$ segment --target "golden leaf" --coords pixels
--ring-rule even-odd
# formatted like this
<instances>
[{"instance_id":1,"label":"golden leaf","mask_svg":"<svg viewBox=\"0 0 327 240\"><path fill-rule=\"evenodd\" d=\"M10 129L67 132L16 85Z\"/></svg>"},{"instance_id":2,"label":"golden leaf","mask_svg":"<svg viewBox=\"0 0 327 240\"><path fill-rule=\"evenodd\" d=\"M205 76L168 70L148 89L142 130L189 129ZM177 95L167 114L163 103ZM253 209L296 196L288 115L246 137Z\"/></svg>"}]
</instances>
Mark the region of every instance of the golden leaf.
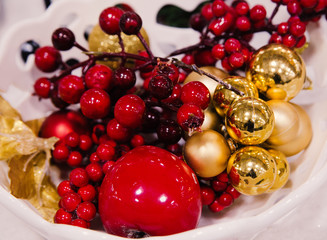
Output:
<instances>
[{"instance_id":1,"label":"golden leaf","mask_svg":"<svg viewBox=\"0 0 327 240\"><path fill-rule=\"evenodd\" d=\"M42 118L38 119L31 120L24 122L33 132L35 135L39 135L38 134L42 125L42 122L43 124L45 118Z\"/></svg>"}]
</instances>

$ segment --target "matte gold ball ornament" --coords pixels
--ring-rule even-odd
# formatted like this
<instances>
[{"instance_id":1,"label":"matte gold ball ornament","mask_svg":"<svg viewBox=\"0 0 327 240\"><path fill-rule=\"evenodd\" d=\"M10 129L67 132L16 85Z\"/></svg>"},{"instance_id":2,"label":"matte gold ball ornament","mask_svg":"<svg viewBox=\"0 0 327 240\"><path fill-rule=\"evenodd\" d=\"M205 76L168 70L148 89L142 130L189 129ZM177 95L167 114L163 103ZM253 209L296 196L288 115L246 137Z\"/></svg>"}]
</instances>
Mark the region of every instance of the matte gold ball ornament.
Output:
<instances>
[{"instance_id":1,"label":"matte gold ball ornament","mask_svg":"<svg viewBox=\"0 0 327 240\"><path fill-rule=\"evenodd\" d=\"M311 121L309 116L304 109L300 106L294 103L290 103L293 107L297 114L298 123L292 123L295 125L286 132L279 135L273 135L274 141L268 141L265 143L266 147L272 148L280 151L284 153L287 157L295 155L299 153L308 147L311 141L313 135L313 131ZM285 120L288 122L283 122L283 126L287 127L289 120ZM275 121L278 121L277 116Z\"/></svg>"},{"instance_id":2,"label":"matte gold ball ornament","mask_svg":"<svg viewBox=\"0 0 327 240\"><path fill-rule=\"evenodd\" d=\"M109 35L102 31L101 27L97 23L93 28L89 35L88 40L89 47L90 51L97 52L106 52L117 53L121 52L121 47L119 43L119 39L117 35ZM133 54L138 54L138 52L144 50L144 46L136 35L127 35L121 32L121 35L124 45L125 52ZM116 69L119 65L118 58L117 60L113 60L106 62L109 66ZM149 39L147 34L143 27L140 32L149 45Z\"/></svg>"},{"instance_id":3,"label":"matte gold ball ornament","mask_svg":"<svg viewBox=\"0 0 327 240\"><path fill-rule=\"evenodd\" d=\"M246 77L255 84L259 91L269 99L289 100L295 97L303 87L306 77L306 70L304 62L299 54L295 51L281 44L269 44L256 51L250 61L246 73Z\"/></svg>"},{"instance_id":4,"label":"matte gold ball ornament","mask_svg":"<svg viewBox=\"0 0 327 240\"><path fill-rule=\"evenodd\" d=\"M228 109L234 100L239 98L242 97L251 97L258 98L259 96L258 91L254 84L251 82L247 80L247 78L239 76L231 76L224 78L223 81L229 84L236 89L245 94L242 96L236 92L232 90L228 89L224 86L220 84L218 84L215 90L212 98L213 104L217 112L220 116L224 117Z\"/></svg>"},{"instance_id":5,"label":"matte gold ball ornament","mask_svg":"<svg viewBox=\"0 0 327 240\"><path fill-rule=\"evenodd\" d=\"M273 112L267 104L262 100L258 98L247 97L243 97L234 101L231 105L226 114L225 121L226 127L229 134L231 138L240 143L244 145L257 145L262 143L268 139L272 132L274 127L274 116Z\"/></svg>"},{"instance_id":6,"label":"matte gold ball ornament","mask_svg":"<svg viewBox=\"0 0 327 240\"><path fill-rule=\"evenodd\" d=\"M275 181L277 172L276 163L272 155L268 151L263 148L256 146L247 146L240 149L233 153L228 162L227 171L231 180L231 182L234 188L241 193L247 195L258 195L267 192L273 185Z\"/></svg>"},{"instance_id":7,"label":"matte gold ball ornament","mask_svg":"<svg viewBox=\"0 0 327 240\"><path fill-rule=\"evenodd\" d=\"M300 117L296 108L292 103L286 101L280 100L271 100L266 102L271 109L274 113L275 123L273 131L271 135L267 140L267 144L278 145L282 145L291 142L297 134L301 119L300 121L299 117Z\"/></svg>"},{"instance_id":8,"label":"matte gold ball ornament","mask_svg":"<svg viewBox=\"0 0 327 240\"><path fill-rule=\"evenodd\" d=\"M274 159L276 163L277 171L276 178L273 185L268 191L268 192L272 192L277 190L283 187L287 182L289 177L290 171L290 169L289 164L285 155L285 154L280 151L272 149L269 149L268 151Z\"/></svg>"},{"instance_id":9,"label":"matte gold ball ornament","mask_svg":"<svg viewBox=\"0 0 327 240\"><path fill-rule=\"evenodd\" d=\"M227 166L227 163L231 153L227 142L225 138L219 133L213 130L206 130L201 132L197 132L187 139L183 149L183 156L185 161L193 170L198 176L207 178L208 177L213 177L219 174L225 170Z\"/></svg>"},{"instance_id":10,"label":"matte gold ball ornament","mask_svg":"<svg viewBox=\"0 0 327 240\"><path fill-rule=\"evenodd\" d=\"M191 72L186 78L184 82L184 84L185 84L192 81L199 81L203 83L208 89L212 98L213 95L215 90L218 83L214 80L205 75L201 75L195 72ZM227 77L229 76L229 74L221 69L213 66L203 66L205 67L200 67L199 69L215 76L217 79L222 80Z\"/></svg>"}]
</instances>

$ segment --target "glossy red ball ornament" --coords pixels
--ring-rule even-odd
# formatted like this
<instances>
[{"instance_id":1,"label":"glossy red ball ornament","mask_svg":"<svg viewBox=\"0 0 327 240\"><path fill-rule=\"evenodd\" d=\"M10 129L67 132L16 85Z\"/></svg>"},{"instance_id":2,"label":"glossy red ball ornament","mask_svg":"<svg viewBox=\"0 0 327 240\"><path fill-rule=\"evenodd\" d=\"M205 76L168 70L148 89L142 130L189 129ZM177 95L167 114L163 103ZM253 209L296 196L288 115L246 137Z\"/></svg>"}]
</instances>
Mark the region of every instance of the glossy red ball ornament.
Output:
<instances>
[{"instance_id":1,"label":"glossy red ball ornament","mask_svg":"<svg viewBox=\"0 0 327 240\"><path fill-rule=\"evenodd\" d=\"M183 161L173 154L161 148L153 146L140 146L133 149L120 158L106 175L101 186L99 196L99 211L101 219L105 229L109 233L126 237L155 236L159 236L173 234L193 229L196 227L200 218L202 209L200 188L199 183L195 174Z\"/></svg>"},{"instance_id":2,"label":"glossy red ball ornament","mask_svg":"<svg viewBox=\"0 0 327 240\"><path fill-rule=\"evenodd\" d=\"M78 134L86 134L89 128L87 119L83 115L78 112L71 110L62 110L54 112L45 119L40 129L39 136L44 138L48 138L54 136L60 139L64 139L66 135L74 131Z\"/></svg>"}]
</instances>

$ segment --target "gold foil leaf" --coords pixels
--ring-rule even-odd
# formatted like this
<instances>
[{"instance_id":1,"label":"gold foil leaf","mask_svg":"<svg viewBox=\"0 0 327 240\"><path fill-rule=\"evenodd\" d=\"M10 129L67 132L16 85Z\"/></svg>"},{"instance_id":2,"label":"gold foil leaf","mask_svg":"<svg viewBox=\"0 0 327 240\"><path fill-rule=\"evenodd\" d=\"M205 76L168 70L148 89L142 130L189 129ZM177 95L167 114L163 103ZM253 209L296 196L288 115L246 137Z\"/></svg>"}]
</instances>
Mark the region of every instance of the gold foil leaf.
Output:
<instances>
[{"instance_id":1,"label":"gold foil leaf","mask_svg":"<svg viewBox=\"0 0 327 240\"><path fill-rule=\"evenodd\" d=\"M5 116L10 118L21 119L21 115L7 102L0 94L0 115Z\"/></svg>"},{"instance_id":2,"label":"gold foil leaf","mask_svg":"<svg viewBox=\"0 0 327 240\"><path fill-rule=\"evenodd\" d=\"M41 149L51 149L58 138L53 137L48 139L38 138L34 133L23 121L12 118L5 117L0 115L0 160L3 160L11 158L17 154L22 155L28 155L37 151Z\"/></svg>"},{"instance_id":3,"label":"gold foil leaf","mask_svg":"<svg viewBox=\"0 0 327 240\"><path fill-rule=\"evenodd\" d=\"M25 123L33 132L36 135L38 135L39 132L43 122L44 122L45 118L39 118L41 119L37 119L26 121Z\"/></svg>"}]
</instances>

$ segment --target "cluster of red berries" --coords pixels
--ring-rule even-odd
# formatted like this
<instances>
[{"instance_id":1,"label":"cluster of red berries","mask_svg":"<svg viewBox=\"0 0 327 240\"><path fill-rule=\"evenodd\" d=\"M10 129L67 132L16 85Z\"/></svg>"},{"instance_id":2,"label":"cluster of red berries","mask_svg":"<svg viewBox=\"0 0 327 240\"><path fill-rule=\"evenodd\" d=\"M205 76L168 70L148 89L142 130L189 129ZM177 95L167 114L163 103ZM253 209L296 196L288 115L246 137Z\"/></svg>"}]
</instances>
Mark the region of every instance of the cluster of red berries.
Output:
<instances>
[{"instance_id":1,"label":"cluster of red berries","mask_svg":"<svg viewBox=\"0 0 327 240\"><path fill-rule=\"evenodd\" d=\"M190 19L190 26L195 30L200 32L200 43L175 51L170 55L175 55L184 54L182 59L185 63L200 66L216 65L219 60L226 71L231 72L239 69L243 70L250 59L252 54L257 48L250 45L250 41L255 33L266 32L270 34L270 38L267 39L267 43L281 43L291 48L301 48L306 42L305 34L307 23L314 21L318 21L326 12L327 2L324 0L271 0L277 5L268 18L267 12L264 6L259 4L250 7L248 2L244 0L234 0L230 6L223 0L215 0L204 5L199 13L194 13ZM281 6L285 7L290 15L290 17L287 22L274 24L273 20L278 11Z\"/></svg>"},{"instance_id":2,"label":"cluster of red berries","mask_svg":"<svg viewBox=\"0 0 327 240\"><path fill-rule=\"evenodd\" d=\"M251 9L246 1L236 0L230 7L223 0L216 0L204 5L201 11L190 18L191 27L201 33L201 39L198 44L173 52L170 56L184 54L180 61L174 59L155 57L140 33L142 19L133 11L125 11L117 7L110 7L102 11L99 17L99 25L105 33L118 35L122 50L118 53L98 53L94 55L77 43L73 32L67 28L59 28L52 33L52 46L39 47L35 53L35 66L45 73L58 72L54 77L41 77L34 84L35 95L41 98L50 98L53 104L60 109L68 108L72 105L78 107L91 126L89 133L80 134L73 131L61 139L56 145L53 151L53 159L58 163L67 163L72 169L69 180L65 180L58 185L58 192L61 198L54 222L89 227L97 212L98 189L105 175L120 157L133 148L143 145L158 145L182 158L182 150L181 139L189 133L200 130L204 120L204 110L210 105L210 94L208 89L202 82L196 81L184 83L187 74L193 69L191 65L203 66L214 65L220 60L223 67L229 72L244 68L255 49L248 43L255 32L268 31L271 35L270 42L282 43L290 47L302 47L306 40L304 35L308 19L303 20L305 13L310 13L313 19L323 14L326 8L326 2L315 0L300 0L280 1L274 0L276 8L271 17L267 19L265 8L261 5L255 5ZM200 179L203 205L208 205L211 211L217 212L231 205L239 194L231 185L226 172L210 179ZM137 35L146 49L138 54L131 54L124 51L124 45L120 36L122 32L128 35ZM87 53L86 60L69 65L62 60L61 51L67 51L74 46ZM287 22L273 25L272 20L280 5L286 5L292 17ZM120 59L120 67L113 69L97 62L112 58ZM143 80L142 84L137 84L137 72ZM135 63L133 67L127 65L127 58ZM81 69L81 75L73 74L74 69ZM291 8L296 2L301 10Z\"/></svg>"},{"instance_id":3,"label":"cluster of red berries","mask_svg":"<svg viewBox=\"0 0 327 240\"><path fill-rule=\"evenodd\" d=\"M228 207L241 195L231 184L227 172L223 172L218 175L209 179L200 178L201 188L201 197L203 206L208 206L209 210L213 212L219 212Z\"/></svg>"}]
</instances>

